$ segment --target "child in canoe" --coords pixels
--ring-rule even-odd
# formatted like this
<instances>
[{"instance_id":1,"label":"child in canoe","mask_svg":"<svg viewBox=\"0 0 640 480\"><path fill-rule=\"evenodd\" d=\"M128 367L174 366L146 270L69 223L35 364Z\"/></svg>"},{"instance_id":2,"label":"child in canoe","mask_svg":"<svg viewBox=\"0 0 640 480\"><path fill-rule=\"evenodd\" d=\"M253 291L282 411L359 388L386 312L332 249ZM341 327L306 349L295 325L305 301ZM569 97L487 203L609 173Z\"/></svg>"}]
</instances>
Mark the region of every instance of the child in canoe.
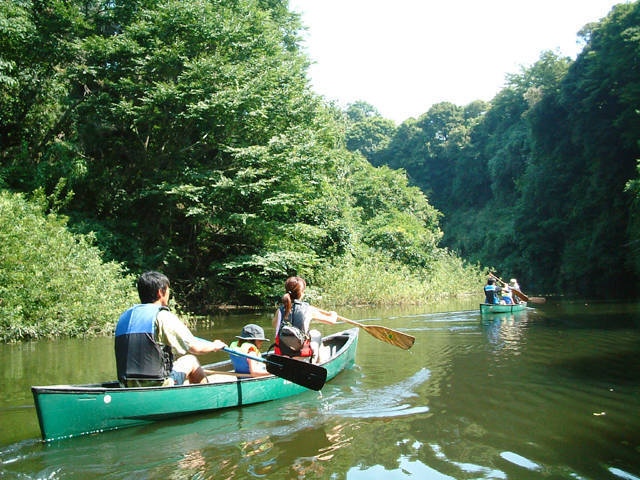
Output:
<instances>
[{"instance_id":1,"label":"child in canoe","mask_svg":"<svg viewBox=\"0 0 640 480\"><path fill-rule=\"evenodd\" d=\"M254 324L248 324L243 327L240 335L236 336L237 340L230 344L230 348L255 357L261 358L261 354L260 350L264 341L269 341L265 337L263 328ZM263 376L268 374L264 363L237 355L230 354L230 357L234 366L236 373L250 374L253 376Z\"/></svg>"}]
</instances>

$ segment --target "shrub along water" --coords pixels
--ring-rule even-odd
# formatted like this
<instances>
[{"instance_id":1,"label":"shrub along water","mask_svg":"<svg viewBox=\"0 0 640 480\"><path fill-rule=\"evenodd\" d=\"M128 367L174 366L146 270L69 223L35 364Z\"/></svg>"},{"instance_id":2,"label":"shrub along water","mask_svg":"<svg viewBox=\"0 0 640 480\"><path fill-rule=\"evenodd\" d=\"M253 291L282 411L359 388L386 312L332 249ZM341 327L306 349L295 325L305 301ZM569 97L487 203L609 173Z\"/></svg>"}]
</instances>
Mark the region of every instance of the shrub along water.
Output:
<instances>
[{"instance_id":1,"label":"shrub along water","mask_svg":"<svg viewBox=\"0 0 640 480\"><path fill-rule=\"evenodd\" d=\"M459 258L444 250L426 269L411 268L396 261L391 261L382 253L373 251L368 255L362 255L356 259L352 257L341 257L337 263L326 268L318 278L318 289L322 294L317 303L327 305L374 305L383 306L433 303L444 298L478 292L487 277L479 267L467 264Z\"/></svg>"},{"instance_id":2,"label":"shrub along water","mask_svg":"<svg viewBox=\"0 0 640 480\"><path fill-rule=\"evenodd\" d=\"M111 334L119 314L127 306L137 301L133 277L125 275L120 265L112 262L104 263L101 258L101 252L93 245L90 237L70 233L66 227L66 218L53 214L45 215L43 206L35 202L28 202L21 194L13 194L0 191L0 341L13 341L55 336L86 336Z\"/></svg>"},{"instance_id":3,"label":"shrub along water","mask_svg":"<svg viewBox=\"0 0 640 480\"><path fill-rule=\"evenodd\" d=\"M23 195L2 191L0 195L0 341L6 342L58 336L83 336L110 335L120 312L138 300L135 288L135 276L126 274L120 263L103 262L100 250L93 246L91 236L71 233L67 228L66 218L55 214L45 214L45 202L27 201ZM338 257L334 264L321 268L314 287L309 290L309 300L320 305L382 305L430 303L446 296L475 291L484 280L480 268L467 265L461 260L445 251L426 269L411 268L391 259L380 251L372 249L366 255Z\"/></svg>"}]
</instances>

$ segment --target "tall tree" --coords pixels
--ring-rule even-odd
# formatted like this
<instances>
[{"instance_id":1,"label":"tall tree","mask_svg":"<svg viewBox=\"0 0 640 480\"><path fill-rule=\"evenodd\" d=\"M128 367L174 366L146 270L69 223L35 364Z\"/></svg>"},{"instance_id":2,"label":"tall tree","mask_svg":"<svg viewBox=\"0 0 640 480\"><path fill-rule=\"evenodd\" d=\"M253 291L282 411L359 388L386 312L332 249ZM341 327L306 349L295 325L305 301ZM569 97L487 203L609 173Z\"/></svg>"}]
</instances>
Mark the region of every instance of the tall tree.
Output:
<instances>
[{"instance_id":1,"label":"tall tree","mask_svg":"<svg viewBox=\"0 0 640 480\"><path fill-rule=\"evenodd\" d=\"M359 152L363 155L374 165L381 165L379 154L387 148L396 130L395 123L391 120L383 118L373 106L363 101L359 101L349 105L346 111L348 122L345 136L347 149L354 152Z\"/></svg>"},{"instance_id":2,"label":"tall tree","mask_svg":"<svg viewBox=\"0 0 640 480\"><path fill-rule=\"evenodd\" d=\"M625 183L633 177L639 152L637 143L640 124L636 106L640 98L640 67L636 61L640 46L640 3L617 5L609 15L600 22L588 25L582 31L585 47L563 79L557 96L548 96L530 116L536 140L535 157L536 171L532 169L525 200L527 206L541 205L532 186L536 183L544 183L545 193L544 211L539 212L537 230L549 240L536 245L533 241L527 256L532 260L544 257L560 266L553 281L564 291L597 292L602 284L620 283L619 294L632 294L635 290L635 277L626 266L631 253L627 236L629 223L630 199L624 193ZM546 251L538 252L540 245L547 245ZM554 241L552 253L549 241Z\"/></svg>"},{"instance_id":3,"label":"tall tree","mask_svg":"<svg viewBox=\"0 0 640 480\"><path fill-rule=\"evenodd\" d=\"M398 245L389 252L394 261L419 265L430 256L439 236L436 214L418 191L408 188L404 175L391 175L396 203L379 202L376 195L387 195L389 191L370 192L371 201L380 204L378 235L366 236L373 224L359 204L361 182L381 172L344 148L347 121L344 113L323 103L309 88L306 72L308 60L299 47L299 15L289 12L287 0L198 0L187 3L175 0L91 1L28 1L0 3L0 43L8 48L2 59L0 112L9 120L0 135L11 145L4 149L0 172L13 183L9 187L28 191L43 185L56 209L64 208L77 232L93 232L108 259L123 261L136 273L143 269L160 268L169 274L184 300L194 308L226 302L269 302L285 275L299 273L314 281L324 265L337 263L342 255L387 254L383 224L395 225ZM363 135L378 135L368 152L378 150L394 125L363 104L357 107L367 123ZM46 85L47 98L11 100L18 81L36 90ZM21 54L35 65L24 79L18 77Z\"/></svg>"}]
</instances>

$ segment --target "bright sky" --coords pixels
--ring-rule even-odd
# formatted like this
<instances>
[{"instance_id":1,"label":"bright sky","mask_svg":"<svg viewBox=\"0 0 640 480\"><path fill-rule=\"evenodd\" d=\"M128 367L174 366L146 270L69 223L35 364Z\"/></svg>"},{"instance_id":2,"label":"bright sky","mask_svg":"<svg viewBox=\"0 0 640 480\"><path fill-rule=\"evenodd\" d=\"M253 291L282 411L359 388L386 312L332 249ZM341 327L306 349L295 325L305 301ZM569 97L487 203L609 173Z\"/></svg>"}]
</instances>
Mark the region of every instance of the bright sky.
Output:
<instances>
[{"instance_id":1,"label":"bright sky","mask_svg":"<svg viewBox=\"0 0 640 480\"><path fill-rule=\"evenodd\" d=\"M343 107L357 100L363 100L374 106L382 116L400 123L411 117L419 117L435 103L446 101L463 106L474 100L491 100L504 86L505 74L520 73L522 67L528 67L537 61L543 51L550 50L574 58L583 49L576 34L585 24L599 20L608 14L613 5L627 2L621 0L289 0L290 9L301 13L303 24L308 28L303 45L313 63L308 74L314 91Z\"/></svg>"}]
</instances>

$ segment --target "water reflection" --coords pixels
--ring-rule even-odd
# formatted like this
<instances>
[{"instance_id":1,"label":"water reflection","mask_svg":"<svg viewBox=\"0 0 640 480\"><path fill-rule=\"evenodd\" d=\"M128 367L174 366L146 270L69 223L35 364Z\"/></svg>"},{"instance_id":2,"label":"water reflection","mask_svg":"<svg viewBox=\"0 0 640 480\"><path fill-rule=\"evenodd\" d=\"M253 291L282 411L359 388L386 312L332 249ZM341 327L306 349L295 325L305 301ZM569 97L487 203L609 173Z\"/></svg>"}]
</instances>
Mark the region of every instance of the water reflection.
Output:
<instances>
[{"instance_id":1,"label":"water reflection","mask_svg":"<svg viewBox=\"0 0 640 480\"><path fill-rule=\"evenodd\" d=\"M616 468L612 467L608 469L610 473L623 480L640 480L640 476L637 476L618 468Z\"/></svg>"},{"instance_id":2,"label":"water reflection","mask_svg":"<svg viewBox=\"0 0 640 480\"><path fill-rule=\"evenodd\" d=\"M526 332L527 318L527 310L519 312L511 313L502 313L482 316L481 323L483 331L489 343L493 348L495 352L500 352L512 354L517 354L520 352Z\"/></svg>"},{"instance_id":3,"label":"water reflection","mask_svg":"<svg viewBox=\"0 0 640 480\"><path fill-rule=\"evenodd\" d=\"M101 476L123 478L224 478L261 477L284 471L301 477L322 478L326 463L331 461L338 450L350 447L352 438L346 434L344 424L338 423L324 425L325 416L318 410L303 408L304 403L288 402L278 405L274 403L225 412L204 418L178 420L44 444L34 441L20 442L0 451L0 477L11 475L41 478L60 478L64 477L85 478L99 472Z\"/></svg>"},{"instance_id":4,"label":"water reflection","mask_svg":"<svg viewBox=\"0 0 640 480\"><path fill-rule=\"evenodd\" d=\"M528 470L537 471L541 470L542 468L540 465L522 456L512 452L501 452L500 457L509 462Z\"/></svg>"}]
</instances>

